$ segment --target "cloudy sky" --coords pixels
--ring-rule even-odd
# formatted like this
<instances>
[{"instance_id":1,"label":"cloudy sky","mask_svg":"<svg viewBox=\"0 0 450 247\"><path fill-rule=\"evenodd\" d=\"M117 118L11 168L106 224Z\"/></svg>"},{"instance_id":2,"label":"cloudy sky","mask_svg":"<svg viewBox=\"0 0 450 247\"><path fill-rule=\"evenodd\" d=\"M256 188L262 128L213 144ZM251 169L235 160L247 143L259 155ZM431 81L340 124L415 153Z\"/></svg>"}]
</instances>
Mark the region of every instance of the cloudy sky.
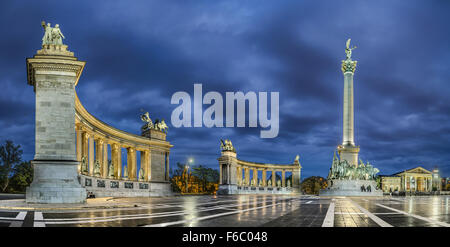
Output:
<instances>
[{"instance_id":1,"label":"cloudy sky","mask_svg":"<svg viewBox=\"0 0 450 247\"><path fill-rule=\"evenodd\" d=\"M259 162L290 163L298 153L303 169L302 178L314 175L326 176L332 160L333 151L342 140L342 109L343 77L340 66L347 38L352 38L352 44L359 47L352 53L358 64L355 76L355 141L361 148L360 157L379 168L382 174L389 174L420 165L428 169L439 166L443 176L450 176L450 31L450 3L446 1L273 1L264 0L244 1L172 1L75 1L71 3L56 1L0 1L0 28L3 34L0 43L0 143L9 138L23 147L25 160L32 159L34 154L34 140L35 98L32 87L27 84L25 59L34 55L40 47L43 31L40 22L44 20L53 24L60 24L66 43L79 59L88 62L76 90L82 103L91 114L115 127L138 135L142 124L139 115L142 109L150 112L152 118L162 118L169 120L176 105L170 105L171 96L178 91L185 91L193 95L193 83L203 83L203 91L234 92L263 91L280 93L280 134L275 139L260 139L260 128L170 128L168 139L174 146L171 152L171 163L184 162L192 156L196 163L218 168L219 138L231 138L240 159Z\"/></svg>"}]
</instances>

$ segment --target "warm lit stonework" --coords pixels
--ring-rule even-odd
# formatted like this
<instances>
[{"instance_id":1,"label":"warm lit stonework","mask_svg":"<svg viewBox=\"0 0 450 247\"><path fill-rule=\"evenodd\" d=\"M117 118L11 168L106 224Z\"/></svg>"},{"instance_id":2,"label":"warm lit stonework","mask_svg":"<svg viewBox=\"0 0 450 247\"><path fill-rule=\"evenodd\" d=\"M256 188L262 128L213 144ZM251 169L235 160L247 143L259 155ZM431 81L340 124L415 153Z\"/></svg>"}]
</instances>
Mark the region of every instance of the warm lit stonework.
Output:
<instances>
[{"instance_id":1,"label":"warm lit stonework","mask_svg":"<svg viewBox=\"0 0 450 247\"><path fill-rule=\"evenodd\" d=\"M300 193L300 188L301 166L299 162L299 156L297 156L293 164L274 164L250 162L237 159L237 155L235 149L229 140L224 141L221 146L221 156L219 159L219 168L220 174L218 194L281 194ZM289 179L287 176L289 172Z\"/></svg>"},{"instance_id":2,"label":"warm lit stonework","mask_svg":"<svg viewBox=\"0 0 450 247\"><path fill-rule=\"evenodd\" d=\"M34 171L34 178L31 185L27 190L26 201L30 203L84 203L88 194L98 197L111 196L131 197L136 196L163 196L172 194L169 179L169 155L172 145L166 140L167 126L163 121L156 121L154 126L150 119L146 124L140 136L122 131L106 124L93 116L83 107L76 94L75 89L86 62L78 60L73 53L67 50L67 45L62 44L63 37L58 25L52 27L43 23L45 31L42 47L33 58L27 58L28 83L33 86L36 94L36 153L33 161ZM127 171L122 171L122 165L126 160ZM137 155L140 155L140 168L138 171ZM126 157L122 157L122 150L126 150Z\"/></svg>"}]
</instances>

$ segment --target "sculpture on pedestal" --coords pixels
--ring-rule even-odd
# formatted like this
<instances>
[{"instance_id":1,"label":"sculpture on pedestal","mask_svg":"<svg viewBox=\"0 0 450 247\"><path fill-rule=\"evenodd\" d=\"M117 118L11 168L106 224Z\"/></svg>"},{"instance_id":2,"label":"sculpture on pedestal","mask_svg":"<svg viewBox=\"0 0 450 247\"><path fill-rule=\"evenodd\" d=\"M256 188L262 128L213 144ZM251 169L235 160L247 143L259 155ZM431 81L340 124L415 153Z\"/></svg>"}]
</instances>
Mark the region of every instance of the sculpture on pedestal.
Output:
<instances>
[{"instance_id":1,"label":"sculpture on pedestal","mask_svg":"<svg viewBox=\"0 0 450 247\"><path fill-rule=\"evenodd\" d=\"M110 161L108 161L108 177L112 179L114 178L114 164Z\"/></svg>"},{"instance_id":2,"label":"sculpture on pedestal","mask_svg":"<svg viewBox=\"0 0 450 247\"><path fill-rule=\"evenodd\" d=\"M162 131L162 132L167 133L168 129L168 125L165 123L164 119L161 119L161 121L157 119L156 119L154 123L152 121L149 116L149 112L147 112L141 115L141 120L146 123L141 127L141 131L144 132L148 131L151 129Z\"/></svg>"},{"instance_id":3,"label":"sculpture on pedestal","mask_svg":"<svg viewBox=\"0 0 450 247\"><path fill-rule=\"evenodd\" d=\"M126 164L123 169L124 170L123 174L123 178L125 179L128 178L128 169Z\"/></svg>"},{"instance_id":4,"label":"sculpture on pedestal","mask_svg":"<svg viewBox=\"0 0 450 247\"><path fill-rule=\"evenodd\" d=\"M375 168L368 162L366 164L361 160L358 161L359 146L355 145L354 130L354 99L353 78L357 62L352 60L352 50L356 49L356 46L350 47L351 38L346 41L346 50L345 48L346 59L342 61L341 69L344 76L343 118L343 135L342 144L337 147L339 157L334 153L332 164L327 177L329 188L320 191L320 194L331 195L359 195L359 193L369 191L361 188L375 187L375 178L379 170ZM380 195L381 191L373 191L369 190L370 195Z\"/></svg>"},{"instance_id":5,"label":"sculpture on pedestal","mask_svg":"<svg viewBox=\"0 0 450 247\"><path fill-rule=\"evenodd\" d=\"M139 171L139 176L138 174L139 180L140 181L144 181L145 180L144 169L141 167Z\"/></svg>"},{"instance_id":6,"label":"sculpture on pedestal","mask_svg":"<svg viewBox=\"0 0 450 247\"><path fill-rule=\"evenodd\" d=\"M83 174L87 174L88 170L87 167L86 158L84 155L81 160L81 173Z\"/></svg>"},{"instance_id":7,"label":"sculpture on pedestal","mask_svg":"<svg viewBox=\"0 0 450 247\"><path fill-rule=\"evenodd\" d=\"M270 180L268 180L268 186L271 187L272 185L272 181Z\"/></svg>"},{"instance_id":8,"label":"sculpture on pedestal","mask_svg":"<svg viewBox=\"0 0 450 247\"><path fill-rule=\"evenodd\" d=\"M61 31L59 27L59 24L56 24L55 27L51 27L51 24L49 23L46 24L45 21L42 21L41 24L44 29L45 32L43 37L42 40L42 44L45 45L63 45L62 39L64 39L65 38Z\"/></svg>"},{"instance_id":9,"label":"sculpture on pedestal","mask_svg":"<svg viewBox=\"0 0 450 247\"><path fill-rule=\"evenodd\" d=\"M221 146L220 146L222 151L227 151L236 152L235 148L233 147L232 142L228 139L222 140L221 138Z\"/></svg>"},{"instance_id":10,"label":"sculpture on pedestal","mask_svg":"<svg viewBox=\"0 0 450 247\"><path fill-rule=\"evenodd\" d=\"M100 168L100 164L98 160L95 160L94 164L94 168L93 170L94 176L98 176L97 177L101 176Z\"/></svg>"}]
</instances>

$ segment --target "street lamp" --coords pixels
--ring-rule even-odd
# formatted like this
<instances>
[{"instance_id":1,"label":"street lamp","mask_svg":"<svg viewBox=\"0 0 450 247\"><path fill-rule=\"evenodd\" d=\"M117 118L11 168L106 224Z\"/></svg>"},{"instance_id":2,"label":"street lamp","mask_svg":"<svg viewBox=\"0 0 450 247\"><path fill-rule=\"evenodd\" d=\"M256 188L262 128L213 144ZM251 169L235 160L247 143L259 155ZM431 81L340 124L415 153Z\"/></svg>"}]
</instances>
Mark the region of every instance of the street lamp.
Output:
<instances>
[{"instance_id":1,"label":"street lamp","mask_svg":"<svg viewBox=\"0 0 450 247\"><path fill-rule=\"evenodd\" d=\"M189 164L191 164L193 163L193 159L191 158L189 158L188 163L188 165L185 166L186 172L186 193L188 193L188 176Z\"/></svg>"}]
</instances>

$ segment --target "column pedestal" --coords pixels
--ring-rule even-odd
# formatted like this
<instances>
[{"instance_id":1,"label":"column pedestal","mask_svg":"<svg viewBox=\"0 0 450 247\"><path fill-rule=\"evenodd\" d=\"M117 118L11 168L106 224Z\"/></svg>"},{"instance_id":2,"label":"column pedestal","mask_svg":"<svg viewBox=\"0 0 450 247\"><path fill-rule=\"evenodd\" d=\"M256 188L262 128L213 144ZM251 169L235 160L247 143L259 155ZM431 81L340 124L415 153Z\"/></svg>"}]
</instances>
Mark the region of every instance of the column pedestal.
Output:
<instances>
[{"instance_id":1,"label":"column pedestal","mask_svg":"<svg viewBox=\"0 0 450 247\"><path fill-rule=\"evenodd\" d=\"M75 113L75 87L86 62L79 61L74 57L72 52L67 51L67 45L45 45L34 57L27 59L28 84L32 85L36 94L35 156L32 162L34 169L33 181L26 191L26 202L31 203L84 203L86 199L86 190L79 184L77 171L79 163L76 154Z\"/></svg>"}]
</instances>

